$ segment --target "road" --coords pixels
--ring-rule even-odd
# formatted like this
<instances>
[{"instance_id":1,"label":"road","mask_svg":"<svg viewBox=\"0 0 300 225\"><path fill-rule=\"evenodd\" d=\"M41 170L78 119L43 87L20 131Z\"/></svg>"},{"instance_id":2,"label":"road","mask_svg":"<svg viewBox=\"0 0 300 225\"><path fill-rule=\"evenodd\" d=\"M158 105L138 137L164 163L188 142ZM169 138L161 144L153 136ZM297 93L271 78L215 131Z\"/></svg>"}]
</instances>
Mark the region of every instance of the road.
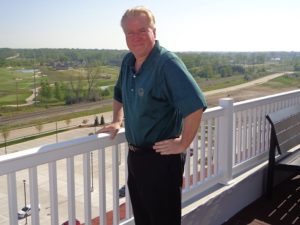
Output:
<instances>
[{"instance_id":1,"label":"road","mask_svg":"<svg viewBox=\"0 0 300 225\"><path fill-rule=\"evenodd\" d=\"M112 101L113 100L103 100L99 102L93 102L76 104L68 106L65 106L50 108L46 110L34 112L18 114L11 117L8 116L4 117L0 117L0 125L24 123L24 121L35 120L39 119L48 118L52 116L57 116L66 114L71 113L95 109L100 108L105 105L111 105Z\"/></svg>"},{"instance_id":2,"label":"road","mask_svg":"<svg viewBox=\"0 0 300 225\"><path fill-rule=\"evenodd\" d=\"M41 132L48 132L62 129L71 128L79 128L77 130L84 130L87 132L79 133L79 136L75 135L73 138L82 136L86 136L90 133L94 132L98 128L90 126L90 128L86 129L83 123L83 120L87 121L87 125L93 125L95 117L94 114L90 116L80 117L71 119L69 124L67 126L66 121L62 121L54 122L43 124ZM40 134L39 133L36 127L32 126L33 127L28 127L16 129L9 132L8 141L36 135ZM21 150L24 150L25 145L19 144L18 145L8 146L7 148L9 153ZM101 114L104 118L105 123L110 123L112 120L112 112L106 112ZM61 139L60 136L65 132L57 134L59 141L67 139ZM0 143L4 143L4 139L2 135L0 135ZM31 148L36 146L36 142L32 145L29 145L25 148ZM5 151L3 146L0 150L0 156ZM99 119L99 121L101 116L97 115ZM72 139L72 134L68 139L69 138ZM54 137L56 135L51 135ZM48 141L44 143L49 143ZM54 142L55 144L55 137Z\"/></svg>"},{"instance_id":3,"label":"road","mask_svg":"<svg viewBox=\"0 0 300 225\"><path fill-rule=\"evenodd\" d=\"M225 93L231 91L235 91L241 89L247 88L253 86L262 84L268 82L268 81L284 75L292 73L293 72L280 72L282 73L277 73L266 76L249 82L238 85L233 86L226 88L214 90L206 92L205 91L205 96L208 96L216 94Z\"/></svg>"}]
</instances>

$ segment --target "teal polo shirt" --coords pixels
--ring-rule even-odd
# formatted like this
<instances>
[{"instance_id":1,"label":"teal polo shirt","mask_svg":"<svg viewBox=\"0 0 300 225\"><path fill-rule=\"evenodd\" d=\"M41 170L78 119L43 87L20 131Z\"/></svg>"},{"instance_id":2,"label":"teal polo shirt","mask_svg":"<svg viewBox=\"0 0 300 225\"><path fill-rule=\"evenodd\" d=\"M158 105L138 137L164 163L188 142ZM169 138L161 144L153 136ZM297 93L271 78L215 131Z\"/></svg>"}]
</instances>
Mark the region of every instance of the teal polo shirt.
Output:
<instances>
[{"instance_id":1,"label":"teal polo shirt","mask_svg":"<svg viewBox=\"0 0 300 225\"><path fill-rule=\"evenodd\" d=\"M128 143L140 147L148 147L153 146L155 142L176 137L181 135L183 119L193 112L201 108L205 110L207 106L202 92L187 69L182 61L174 54L159 45L157 40L154 47L138 72L134 70L135 58L132 53L128 53L123 59L118 80L114 90L114 99L123 104L125 120L125 133Z\"/></svg>"}]
</instances>

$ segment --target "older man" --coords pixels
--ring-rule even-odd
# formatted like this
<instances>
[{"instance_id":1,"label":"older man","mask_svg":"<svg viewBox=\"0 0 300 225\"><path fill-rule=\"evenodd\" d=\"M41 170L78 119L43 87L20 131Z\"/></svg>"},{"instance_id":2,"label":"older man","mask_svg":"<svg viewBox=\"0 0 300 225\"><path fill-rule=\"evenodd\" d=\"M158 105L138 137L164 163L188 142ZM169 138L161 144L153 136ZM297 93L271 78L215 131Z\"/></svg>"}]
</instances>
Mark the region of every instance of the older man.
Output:
<instances>
[{"instance_id":1,"label":"older man","mask_svg":"<svg viewBox=\"0 0 300 225\"><path fill-rule=\"evenodd\" d=\"M189 146L197 132L203 112L207 106L203 94L181 60L174 54L161 47L156 38L155 18L151 11L143 7L135 7L126 11L121 19L121 23L126 39L127 45L130 51L124 58L122 63L119 78L114 89L113 115L113 122L98 132L109 132L113 139L117 133L123 120L123 112L125 117L125 133L129 145L128 164L128 184L136 225L181 225L181 195L182 179L185 157L185 151Z\"/></svg>"}]
</instances>

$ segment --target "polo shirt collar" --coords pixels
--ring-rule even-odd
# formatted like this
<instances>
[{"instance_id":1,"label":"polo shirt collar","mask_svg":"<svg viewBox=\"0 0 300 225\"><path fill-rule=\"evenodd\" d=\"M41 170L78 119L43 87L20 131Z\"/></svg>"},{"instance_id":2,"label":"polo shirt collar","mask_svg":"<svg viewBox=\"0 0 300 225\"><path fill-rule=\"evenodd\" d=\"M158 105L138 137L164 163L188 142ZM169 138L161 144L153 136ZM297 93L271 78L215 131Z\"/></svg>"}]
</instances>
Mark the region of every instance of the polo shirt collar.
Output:
<instances>
[{"instance_id":1,"label":"polo shirt collar","mask_svg":"<svg viewBox=\"0 0 300 225\"><path fill-rule=\"evenodd\" d=\"M141 71L146 68L153 65L153 61L157 58L156 57L159 53L161 49L161 47L158 40L157 41L156 39L155 44L145 61L143 63L140 69L140 71ZM128 61L128 66L133 67L134 69L135 60L136 60L133 54L131 52L131 56L129 60Z\"/></svg>"}]
</instances>

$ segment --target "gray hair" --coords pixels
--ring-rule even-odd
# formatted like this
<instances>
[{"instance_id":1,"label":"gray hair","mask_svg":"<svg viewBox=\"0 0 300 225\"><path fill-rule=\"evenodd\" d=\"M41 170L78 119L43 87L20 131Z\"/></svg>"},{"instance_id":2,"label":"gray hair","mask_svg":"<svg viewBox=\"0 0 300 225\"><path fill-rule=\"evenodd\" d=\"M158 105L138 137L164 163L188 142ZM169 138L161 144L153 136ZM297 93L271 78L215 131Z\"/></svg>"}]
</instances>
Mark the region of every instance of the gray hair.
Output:
<instances>
[{"instance_id":1,"label":"gray hair","mask_svg":"<svg viewBox=\"0 0 300 225\"><path fill-rule=\"evenodd\" d=\"M155 18L153 14L150 10L143 6L139 6L129 9L127 9L123 15L121 21L121 25L124 30L124 22L128 17L132 17L141 15L145 15L147 17L149 26L153 29L155 29Z\"/></svg>"}]
</instances>

